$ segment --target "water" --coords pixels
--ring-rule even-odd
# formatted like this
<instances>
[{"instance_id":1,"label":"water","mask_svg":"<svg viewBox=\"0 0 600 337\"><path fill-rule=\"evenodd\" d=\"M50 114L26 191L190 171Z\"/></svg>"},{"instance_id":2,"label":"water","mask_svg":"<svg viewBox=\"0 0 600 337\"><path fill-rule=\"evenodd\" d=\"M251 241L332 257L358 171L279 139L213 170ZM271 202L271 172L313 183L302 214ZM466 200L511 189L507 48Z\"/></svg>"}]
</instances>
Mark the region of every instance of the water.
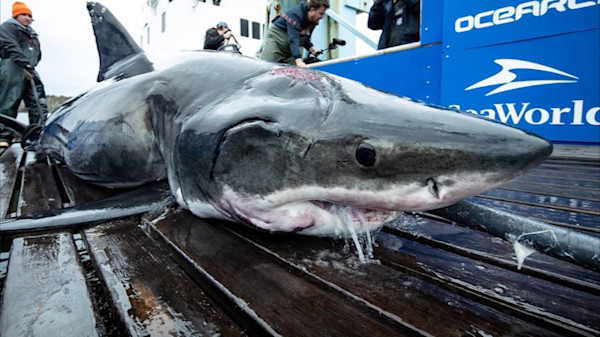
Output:
<instances>
[{"instance_id":1,"label":"water","mask_svg":"<svg viewBox=\"0 0 600 337\"><path fill-rule=\"evenodd\" d=\"M99 275L99 271L95 268L88 249L88 245L82 233L74 233L73 237L80 263L85 273L86 281L90 291L90 297L94 305L95 310L97 314L98 325L97 327L103 336L109 337L126 335L126 328L118 317L118 313L115 310L110 298L109 291L103 283L103 281Z\"/></svg>"},{"instance_id":2,"label":"water","mask_svg":"<svg viewBox=\"0 0 600 337\"><path fill-rule=\"evenodd\" d=\"M533 235L539 235L547 233L551 234L555 242L558 243L558 240L552 230L543 230L539 231L527 233L523 233L518 236L513 243L513 249L514 249L518 264L517 268L520 270L526 258L537 251L528 245L521 244L520 241L523 237Z\"/></svg>"},{"instance_id":3,"label":"water","mask_svg":"<svg viewBox=\"0 0 600 337\"><path fill-rule=\"evenodd\" d=\"M350 237L351 241L354 245L360 261L363 264L373 262L373 248L374 242L369 224L363 212L357 210L357 209L345 206L335 208L339 217L342 221L340 230L345 233L346 232L350 233ZM346 241L348 245L348 237L343 237ZM354 219L355 215L358 220L358 224Z\"/></svg>"},{"instance_id":4,"label":"water","mask_svg":"<svg viewBox=\"0 0 600 337\"><path fill-rule=\"evenodd\" d=\"M520 270L526 257L527 257L536 252L535 250L527 246L522 244L517 241L516 240L513 244L513 249L514 249L518 264L517 269Z\"/></svg>"}]
</instances>

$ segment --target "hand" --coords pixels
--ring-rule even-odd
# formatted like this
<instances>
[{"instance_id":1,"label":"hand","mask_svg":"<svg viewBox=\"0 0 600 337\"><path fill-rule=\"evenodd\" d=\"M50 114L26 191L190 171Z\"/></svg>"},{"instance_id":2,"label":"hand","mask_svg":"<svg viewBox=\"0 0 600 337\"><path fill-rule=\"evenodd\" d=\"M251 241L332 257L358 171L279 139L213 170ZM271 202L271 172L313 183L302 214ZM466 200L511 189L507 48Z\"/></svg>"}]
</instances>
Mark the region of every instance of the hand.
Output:
<instances>
[{"instance_id":1,"label":"hand","mask_svg":"<svg viewBox=\"0 0 600 337\"><path fill-rule=\"evenodd\" d=\"M232 37L233 35L231 31L228 31L223 34L224 39L228 39Z\"/></svg>"},{"instance_id":2,"label":"hand","mask_svg":"<svg viewBox=\"0 0 600 337\"><path fill-rule=\"evenodd\" d=\"M34 79L35 76L34 75L33 70L29 71L25 69L23 69L23 71L28 81L29 80Z\"/></svg>"},{"instance_id":3,"label":"hand","mask_svg":"<svg viewBox=\"0 0 600 337\"><path fill-rule=\"evenodd\" d=\"M305 66L306 68L306 65L301 58L297 58L299 59L295 59L295 62L296 66L304 68Z\"/></svg>"},{"instance_id":4,"label":"hand","mask_svg":"<svg viewBox=\"0 0 600 337\"><path fill-rule=\"evenodd\" d=\"M313 46L314 47L310 47L309 52L310 53L315 56L318 56L319 55L319 51Z\"/></svg>"}]
</instances>

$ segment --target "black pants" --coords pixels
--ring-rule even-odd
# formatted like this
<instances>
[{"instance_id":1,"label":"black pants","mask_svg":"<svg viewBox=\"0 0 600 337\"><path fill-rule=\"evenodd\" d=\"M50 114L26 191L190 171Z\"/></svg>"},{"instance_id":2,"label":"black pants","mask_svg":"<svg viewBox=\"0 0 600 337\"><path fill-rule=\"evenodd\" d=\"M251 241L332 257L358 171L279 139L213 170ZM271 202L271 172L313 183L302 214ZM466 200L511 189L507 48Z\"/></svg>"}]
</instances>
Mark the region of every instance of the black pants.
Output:
<instances>
[{"instance_id":1,"label":"black pants","mask_svg":"<svg viewBox=\"0 0 600 337\"><path fill-rule=\"evenodd\" d=\"M44 125L48 111L43 83L37 74L33 80L34 84L26 78L22 68L13 63L11 59L2 59L0 65L0 113L16 119L19 103L23 100L29 113L29 124ZM12 131L5 128L0 123L0 141L5 141L12 142L14 135Z\"/></svg>"}]
</instances>

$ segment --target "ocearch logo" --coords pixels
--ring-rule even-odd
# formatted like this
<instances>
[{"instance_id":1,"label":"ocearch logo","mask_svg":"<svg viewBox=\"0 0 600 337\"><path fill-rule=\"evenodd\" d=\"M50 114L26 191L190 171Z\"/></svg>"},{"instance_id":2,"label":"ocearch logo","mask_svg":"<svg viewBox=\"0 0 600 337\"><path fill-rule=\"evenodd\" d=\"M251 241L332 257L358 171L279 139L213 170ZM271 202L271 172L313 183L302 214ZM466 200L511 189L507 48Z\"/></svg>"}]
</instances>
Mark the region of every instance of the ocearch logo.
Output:
<instances>
[{"instance_id":1,"label":"ocearch logo","mask_svg":"<svg viewBox=\"0 0 600 337\"><path fill-rule=\"evenodd\" d=\"M578 77L557 69L537 63L515 59L497 59L493 61L503 68L496 74L480 81L466 88L466 91L485 87L501 85L485 94L486 96L517 89L529 87L565 83L577 83ZM531 70L538 71L542 73L550 74L562 77L557 79L517 80L517 75L513 71L515 70Z\"/></svg>"},{"instance_id":2,"label":"ocearch logo","mask_svg":"<svg viewBox=\"0 0 600 337\"><path fill-rule=\"evenodd\" d=\"M568 10L576 10L593 6L600 5L600 0L542 0L540 1L529 1L521 3L516 6L508 6L492 10L485 11L474 15L469 15L461 17L455 20L455 31L458 33L468 32L474 29L482 29L499 25L512 23L520 20L524 17L531 15L535 17L545 16L551 10L558 12L565 12Z\"/></svg>"}]
</instances>

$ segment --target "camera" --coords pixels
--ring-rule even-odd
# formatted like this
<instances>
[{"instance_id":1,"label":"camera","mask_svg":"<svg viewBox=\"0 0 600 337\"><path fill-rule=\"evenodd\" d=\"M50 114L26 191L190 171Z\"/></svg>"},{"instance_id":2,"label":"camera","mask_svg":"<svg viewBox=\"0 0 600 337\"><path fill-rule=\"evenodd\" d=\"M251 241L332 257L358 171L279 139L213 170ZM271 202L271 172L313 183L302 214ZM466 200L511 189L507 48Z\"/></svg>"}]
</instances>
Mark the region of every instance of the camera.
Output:
<instances>
[{"instance_id":1,"label":"camera","mask_svg":"<svg viewBox=\"0 0 600 337\"><path fill-rule=\"evenodd\" d=\"M341 45L339 46L344 46L346 45L346 41L341 39L335 38L333 38L331 45L334 46Z\"/></svg>"}]
</instances>

